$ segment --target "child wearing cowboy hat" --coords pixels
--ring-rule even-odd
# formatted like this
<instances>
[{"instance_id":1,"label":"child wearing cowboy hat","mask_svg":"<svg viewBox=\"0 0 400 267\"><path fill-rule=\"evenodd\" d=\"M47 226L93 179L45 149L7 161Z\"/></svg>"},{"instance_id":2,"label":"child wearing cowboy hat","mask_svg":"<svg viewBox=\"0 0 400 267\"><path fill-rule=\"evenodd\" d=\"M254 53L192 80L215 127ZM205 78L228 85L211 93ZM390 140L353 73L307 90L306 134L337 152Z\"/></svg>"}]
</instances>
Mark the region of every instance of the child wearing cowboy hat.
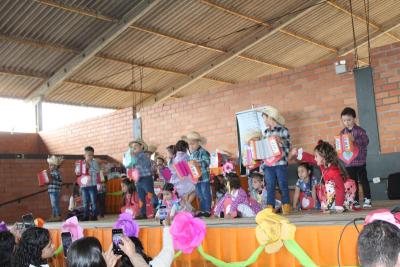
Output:
<instances>
[{"instance_id":1,"label":"child wearing cowboy hat","mask_svg":"<svg viewBox=\"0 0 400 267\"><path fill-rule=\"evenodd\" d=\"M273 163L270 165L263 164L261 167L264 173L267 190L267 207L273 208L275 204L275 187L277 181L281 192L283 206L282 207L282 213L285 215L289 214L291 209L288 184L288 157L291 145L289 132L285 126L285 119L279 112L277 109L271 106L267 106L262 111L262 117L267 128L265 131L265 137L267 138L272 136L276 137L282 149L283 155L281 159L277 162Z\"/></svg>"},{"instance_id":2,"label":"child wearing cowboy hat","mask_svg":"<svg viewBox=\"0 0 400 267\"><path fill-rule=\"evenodd\" d=\"M54 222L61 221L61 214L59 205L60 199L60 195L62 183L62 178L60 174L59 167L63 161L63 157L58 157L53 155L46 160L49 165L50 179L49 178L48 191L49 197L52 210L52 216L46 221L50 222Z\"/></svg>"},{"instance_id":3,"label":"child wearing cowboy hat","mask_svg":"<svg viewBox=\"0 0 400 267\"><path fill-rule=\"evenodd\" d=\"M198 196L200 203L200 211L195 215L198 217L211 217L211 205L212 201L210 181L210 173L209 169L210 161L210 153L201 146L206 144L206 138L202 136L197 132L191 132L181 138L189 143L190 153L190 160L194 160L198 162L201 167L202 175L196 185L196 195Z\"/></svg>"},{"instance_id":4,"label":"child wearing cowboy hat","mask_svg":"<svg viewBox=\"0 0 400 267\"><path fill-rule=\"evenodd\" d=\"M149 192L152 197L151 201L155 209L158 202L154 190L154 180L152 174L152 166L150 158L146 153L148 146L143 140L139 139L129 143L129 145L132 149L132 153L134 160L135 164L133 166L138 170L139 174L139 178L136 184L137 189L140 201L141 201L140 214L137 219L143 219L147 218L146 209L146 197Z\"/></svg>"}]
</instances>

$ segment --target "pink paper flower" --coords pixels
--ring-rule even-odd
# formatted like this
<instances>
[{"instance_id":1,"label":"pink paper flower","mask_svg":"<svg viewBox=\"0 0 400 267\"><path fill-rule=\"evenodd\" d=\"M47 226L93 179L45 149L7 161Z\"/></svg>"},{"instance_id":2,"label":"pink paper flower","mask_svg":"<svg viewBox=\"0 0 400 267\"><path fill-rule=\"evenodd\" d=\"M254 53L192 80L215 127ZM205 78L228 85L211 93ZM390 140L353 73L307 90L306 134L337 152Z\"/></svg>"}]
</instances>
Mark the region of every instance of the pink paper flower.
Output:
<instances>
[{"instance_id":1,"label":"pink paper flower","mask_svg":"<svg viewBox=\"0 0 400 267\"><path fill-rule=\"evenodd\" d=\"M61 229L62 232L67 232L71 233L72 239L74 241L83 237L83 228L79 225L78 218L75 216L68 219L62 224Z\"/></svg>"},{"instance_id":2,"label":"pink paper flower","mask_svg":"<svg viewBox=\"0 0 400 267\"><path fill-rule=\"evenodd\" d=\"M120 214L118 219L112 228L117 229L122 229L125 236L132 237L138 237L139 235L139 225L133 220L132 215L131 213L125 212Z\"/></svg>"},{"instance_id":3,"label":"pink paper flower","mask_svg":"<svg viewBox=\"0 0 400 267\"><path fill-rule=\"evenodd\" d=\"M181 250L183 253L188 254L192 253L192 251L200 245L205 237L206 231L206 227L205 222L200 219L193 217L191 213L185 212L180 212L175 216L172 224L170 230L173 240L174 248L177 250Z\"/></svg>"}]
</instances>

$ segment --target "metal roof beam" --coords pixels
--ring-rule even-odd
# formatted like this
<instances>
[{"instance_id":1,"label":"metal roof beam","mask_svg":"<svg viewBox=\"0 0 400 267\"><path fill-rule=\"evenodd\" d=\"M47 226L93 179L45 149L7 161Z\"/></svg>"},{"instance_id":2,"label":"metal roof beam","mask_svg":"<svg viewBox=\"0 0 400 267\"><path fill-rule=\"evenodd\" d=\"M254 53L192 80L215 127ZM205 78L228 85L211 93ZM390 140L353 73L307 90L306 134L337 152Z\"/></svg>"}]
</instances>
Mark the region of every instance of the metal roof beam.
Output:
<instances>
[{"instance_id":1,"label":"metal roof beam","mask_svg":"<svg viewBox=\"0 0 400 267\"><path fill-rule=\"evenodd\" d=\"M273 23L270 28L261 27L261 29L257 29L254 33L243 39L234 47L230 49L224 54L221 55L192 73L187 77L166 89L162 90L154 96L149 97L140 104L143 105L151 105L159 103L165 100L169 97L177 93L220 66L236 57L248 49L261 42L292 22L314 10L322 1L320 0L311 0L307 2L309 7L299 12L295 12L280 19Z\"/></svg>"},{"instance_id":2,"label":"metal roof beam","mask_svg":"<svg viewBox=\"0 0 400 267\"><path fill-rule=\"evenodd\" d=\"M114 24L107 30L92 42L78 55L77 55L58 70L50 78L45 81L43 85L28 95L27 99L31 99L40 96L45 95L56 89L58 85L75 71L89 60L98 52L102 49L129 27L133 23L142 17L161 0L143 0L136 5L125 14L121 20Z\"/></svg>"}]
</instances>

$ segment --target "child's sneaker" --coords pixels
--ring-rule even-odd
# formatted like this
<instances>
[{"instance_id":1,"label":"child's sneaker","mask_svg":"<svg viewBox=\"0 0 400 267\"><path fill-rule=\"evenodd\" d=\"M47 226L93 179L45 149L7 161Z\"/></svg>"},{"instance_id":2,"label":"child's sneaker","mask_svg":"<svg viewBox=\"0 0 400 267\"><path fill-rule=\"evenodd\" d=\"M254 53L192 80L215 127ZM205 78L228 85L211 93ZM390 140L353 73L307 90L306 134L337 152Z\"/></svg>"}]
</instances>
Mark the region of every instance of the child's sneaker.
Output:
<instances>
[{"instance_id":1,"label":"child's sneaker","mask_svg":"<svg viewBox=\"0 0 400 267\"><path fill-rule=\"evenodd\" d=\"M355 200L353 204L354 208L355 210L356 208L356 210L361 208L361 206L358 201Z\"/></svg>"},{"instance_id":2,"label":"child's sneaker","mask_svg":"<svg viewBox=\"0 0 400 267\"><path fill-rule=\"evenodd\" d=\"M372 204L370 199L366 198L364 198L363 207L364 208L372 208Z\"/></svg>"}]
</instances>

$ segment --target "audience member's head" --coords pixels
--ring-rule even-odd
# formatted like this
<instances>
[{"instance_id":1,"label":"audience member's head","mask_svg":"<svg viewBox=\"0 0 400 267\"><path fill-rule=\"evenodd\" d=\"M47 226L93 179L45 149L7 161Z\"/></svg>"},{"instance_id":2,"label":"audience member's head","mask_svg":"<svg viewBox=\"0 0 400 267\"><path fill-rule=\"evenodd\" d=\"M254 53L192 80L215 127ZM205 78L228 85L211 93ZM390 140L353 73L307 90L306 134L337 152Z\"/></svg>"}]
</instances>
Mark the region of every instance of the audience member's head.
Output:
<instances>
[{"instance_id":1,"label":"audience member's head","mask_svg":"<svg viewBox=\"0 0 400 267\"><path fill-rule=\"evenodd\" d=\"M400 267L400 229L393 224L383 221L378 220L364 226L364 227L358 238L358 255L361 266L366 267Z\"/></svg>"},{"instance_id":2,"label":"audience member's head","mask_svg":"<svg viewBox=\"0 0 400 267\"><path fill-rule=\"evenodd\" d=\"M0 232L0 266L11 266L11 257L14 251L15 246L16 244L14 235L9 231L4 231Z\"/></svg>"},{"instance_id":3,"label":"audience member's head","mask_svg":"<svg viewBox=\"0 0 400 267\"><path fill-rule=\"evenodd\" d=\"M148 263L153 259L145 254L143 246L140 240L136 237L129 237L134 244L135 246L136 253L142 256L144 260ZM129 256L123 255L121 258L119 267L134 267L130 261L128 257Z\"/></svg>"},{"instance_id":4,"label":"audience member's head","mask_svg":"<svg viewBox=\"0 0 400 267\"><path fill-rule=\"evenodd\" d=\"M99 240L93 237L85 237L74 241L68 250L67 257L67 267L107 267L106 262L103 256L102 248Z\"/></svg>"},{"instance_id":5,"label":"audience member's head","mask_svg":"<svg viewBox=\"0 0 400 267\"><path fill-rule=\"evenodd\" d=\"M50 238L49 230L43 228L33 227L25 230L22 234L19 244L16 249L13 261L15 267L27 267L30 265L39 266L42 264L46 264L48 259L52 257L54 253L54 248Z\"/></svg>"}]
</instances>

